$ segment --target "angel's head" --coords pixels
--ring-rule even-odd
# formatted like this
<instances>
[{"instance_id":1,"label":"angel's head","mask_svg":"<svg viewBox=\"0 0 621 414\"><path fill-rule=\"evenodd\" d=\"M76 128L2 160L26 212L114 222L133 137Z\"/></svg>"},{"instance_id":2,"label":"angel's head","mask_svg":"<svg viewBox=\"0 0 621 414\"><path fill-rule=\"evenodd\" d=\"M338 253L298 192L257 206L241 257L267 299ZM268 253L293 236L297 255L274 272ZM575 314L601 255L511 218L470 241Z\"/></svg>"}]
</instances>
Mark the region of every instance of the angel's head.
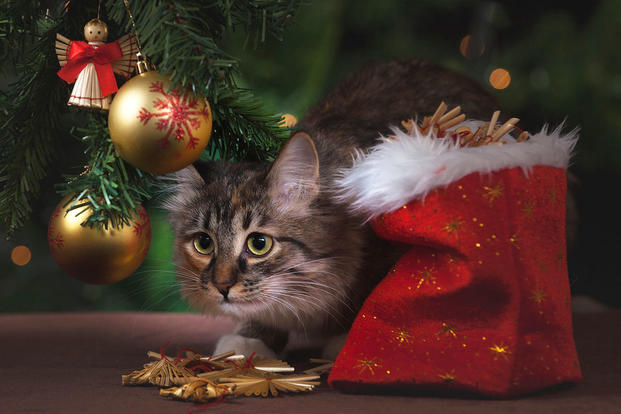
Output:
<instances>
[{"instance_id":1,"label":"angel's head","mask_svg":"<svg viewBox=\"0 0 621 414\"><path fill-rule=\"evenodd\" d=\"M102 21L96 18L87 22L84 28L84 36L86 41L91 42L106 42L108 35L108 28L106 24Z\"/></svg>"}]
</instances>

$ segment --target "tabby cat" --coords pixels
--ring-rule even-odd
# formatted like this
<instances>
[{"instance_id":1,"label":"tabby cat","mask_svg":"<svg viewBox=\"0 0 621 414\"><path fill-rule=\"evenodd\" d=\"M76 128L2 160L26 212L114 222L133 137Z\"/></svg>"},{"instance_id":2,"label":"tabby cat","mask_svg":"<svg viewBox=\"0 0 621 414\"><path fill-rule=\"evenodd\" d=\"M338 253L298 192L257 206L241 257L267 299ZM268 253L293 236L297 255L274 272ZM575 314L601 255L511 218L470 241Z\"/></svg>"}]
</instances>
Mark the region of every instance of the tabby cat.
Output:
<instances>
[{"instance_id":1,"label":"tabby cat","mask_svg":"<svg viewBox=\"0 0 621 414\"><path fill-rule=\"evenodd\" d=\"M246 354L255 353L272 356L284 349L290 331L297 331L311 338L326 338L326 356L334 357L363 300L398 257L400 249L374 236L362 218L350 212L346 204L335 199L334 179L341 169L351 166L355 151L365 151L375 143L380 134L390 134L390 128L409 118L433 112L442 100L450 107L461 105L463 112L474 118L487 119L497 106L492 96L476 83L458 74L421 60L408 60L379 65L371 64L336 88L321 104L309 111L272 165L256 163L199 162L177 173L173 194L166 205L175 235L176 264L183 295L191 305L206 313L232 316L240 322L239 331L220 339L215 352L234 350Z\"/></svg>"}]
</instances>

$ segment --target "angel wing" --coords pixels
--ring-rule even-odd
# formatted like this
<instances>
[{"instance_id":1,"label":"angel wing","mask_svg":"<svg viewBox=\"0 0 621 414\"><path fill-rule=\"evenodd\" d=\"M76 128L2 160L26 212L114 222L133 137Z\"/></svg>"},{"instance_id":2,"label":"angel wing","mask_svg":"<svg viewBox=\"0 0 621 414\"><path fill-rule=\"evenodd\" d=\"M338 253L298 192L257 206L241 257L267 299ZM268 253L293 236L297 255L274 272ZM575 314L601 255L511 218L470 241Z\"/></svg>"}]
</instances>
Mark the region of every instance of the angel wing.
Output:
<instances>
[{"instance_id":1,"label":"angel wing","mask_svg":"<svg viewBox=\"0 0 621 414\"><path fill-rule=\"evenodd\" d=\"M60 34L56 34L56 40L55 44L57 57L60 65L62 68L67 62L68 54L72 41Z\"/></svg>"},{"instance_id":2,"label":"angel wing","mask_svg":"<svg viewBox=\"0 0 621 414\"><path fill-rule=\"evenodd\" d=\"M128 79L134 70L137 62L137 57L138 47L136 37L132 34L127 34L117 40L121 49L122 57L111 64L114 72Z\"/></svg>"}]
</instances>

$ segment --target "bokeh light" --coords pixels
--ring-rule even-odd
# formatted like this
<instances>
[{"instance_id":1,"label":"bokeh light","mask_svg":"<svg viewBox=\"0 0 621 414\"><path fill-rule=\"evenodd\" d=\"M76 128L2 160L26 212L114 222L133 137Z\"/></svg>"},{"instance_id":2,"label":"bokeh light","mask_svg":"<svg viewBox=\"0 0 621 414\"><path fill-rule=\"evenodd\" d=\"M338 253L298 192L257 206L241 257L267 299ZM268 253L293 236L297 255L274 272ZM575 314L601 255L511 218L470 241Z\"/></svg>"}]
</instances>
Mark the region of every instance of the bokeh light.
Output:
<instances>
[{"instance_id":1,"label":"bokeh light","mask_svg":"<svg viewBox=\"0 0 621 414\"><path fill-rule=\"evenodd\" d=\"M28 247L23 245L19 245L12 250L11 255L11 259L13 263L19 266L23 266L29 263L32 257L32 253Z\"/></svg>"},{"instance_id":2,"label":"bokeh light","mask_svg":"<svg viewBox=\"0 0 621 414\"><path fill-rule=\"evenodd\" d=\"M473 58L481 56L485 50L485 46L484 42L480 39L469 34L463 37L460 43L459 50L463 57L469 58Z\"/></svg>"},{"instance_id":3,"label":"bokeh light","mask_svg":"<svg viewBox=\"0 0 621 414\"><path fill-rule=\"evenodd\" d=\"M489 81L492 87L496 89L504 89L508 87L511 82L511 77L509 73L506 69L502 68L495 68L491 73L489 77Z\"/></svg>"}]
</instances>

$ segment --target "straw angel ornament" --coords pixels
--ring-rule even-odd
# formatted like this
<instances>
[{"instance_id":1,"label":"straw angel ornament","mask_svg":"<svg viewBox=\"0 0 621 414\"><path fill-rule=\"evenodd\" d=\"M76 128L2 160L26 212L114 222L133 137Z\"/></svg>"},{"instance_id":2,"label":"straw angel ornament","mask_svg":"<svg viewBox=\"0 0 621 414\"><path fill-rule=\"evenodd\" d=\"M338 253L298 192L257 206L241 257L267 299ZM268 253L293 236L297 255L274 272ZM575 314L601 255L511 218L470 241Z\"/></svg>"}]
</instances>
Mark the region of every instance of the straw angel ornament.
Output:
<instances>
[{"instance_id":1,"label":"straw angel ornament","mask_svg":"<svg viewBox=\"0 0 621 414\"><path fill-rule=\"evenodd\" d=\"M58 72L59 77L69 83L75 82L68 104L83 107L105 110L109 108L112 94L118 90L114 73L129 78L137 61L136 54L138 50L136 38L132 34L128 34L111 43L105 43L108 36L107 24L97 18L87 22L84 28L84 36L86 41L72 41L57 33L56 52L61 68Z\"/></svg>"}]
</instances>

